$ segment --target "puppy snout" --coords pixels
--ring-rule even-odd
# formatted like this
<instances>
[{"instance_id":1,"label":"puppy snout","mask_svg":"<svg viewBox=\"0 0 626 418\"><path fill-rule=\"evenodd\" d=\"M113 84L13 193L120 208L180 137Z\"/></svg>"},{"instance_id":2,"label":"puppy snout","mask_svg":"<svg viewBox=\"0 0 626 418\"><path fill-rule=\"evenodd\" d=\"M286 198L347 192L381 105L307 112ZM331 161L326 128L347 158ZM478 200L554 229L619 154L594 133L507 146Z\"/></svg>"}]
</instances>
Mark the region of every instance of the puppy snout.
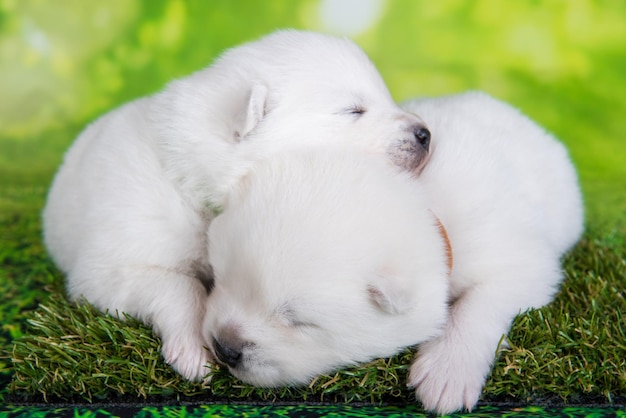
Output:
<instances>
[{"instance_id":1,"label":"puppy snout","mask_svg":"<svg viewBox=\"0 0 626 418\"><path fill-rule=\"evenodd\" d=\"M216 355L219 361L233 368L237 366L242 358L242 354L241 349L236 348L225 343L222 343L215 338L213 338L213 347Z\"/></svg>"},{"instance_id":2,"label":"puppy snout","mask_svg":"<svg viewBox=\"0 0 626 418\"><path fill-rule=\"evenodd\" d=\"M413 127L413 133L417 142L425 151L429 150L431 135L430 131L423 125L418 124Z\"/></svg>"}]
</instances>

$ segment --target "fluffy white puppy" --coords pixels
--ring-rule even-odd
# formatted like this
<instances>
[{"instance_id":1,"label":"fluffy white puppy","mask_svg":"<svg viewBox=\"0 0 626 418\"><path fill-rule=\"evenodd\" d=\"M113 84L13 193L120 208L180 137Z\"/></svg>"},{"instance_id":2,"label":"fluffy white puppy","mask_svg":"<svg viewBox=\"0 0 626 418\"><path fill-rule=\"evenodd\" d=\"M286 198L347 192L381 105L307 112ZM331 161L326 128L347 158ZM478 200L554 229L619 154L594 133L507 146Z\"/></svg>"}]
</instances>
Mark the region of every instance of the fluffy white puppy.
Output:
<instances>
[{"instance_id":1,"label":"fluffy white puppy","mask_svg":"<svg viewBox=\"0 0 626 418\"><path fill-rule=\"evenodd\" d=\"M162 339L164 359L186 378L197 379L206 373L207 352L201 326L211 276L206 251L206 230L215 210L222 206L229 192L254 162L286 148L343 141L382 158L391 160L407 170L419 170L428 157L429 132L415 115L400 110L393 102L379 74L363 52L350 41L307 32L283 31L227 52L212 66L171 84L162 93L131 102L102 117L84 131L69 150L51 188L43 215L45 244L60 269L67 274L67 290L72 299L85 298L100 309L131 314L152 325Z\"/></svg>"},{"instance_id":2,"label":"fluffy white puppy","mask_svg":"<svg viewBox=\"0 0 626 418\"><path fill-rule=\"evenodd\" d=\"M452 246L454 265L450 279L450 316L443 334L421 346L410 371L409 384L416 388L416 394L426 408L444 414L464 407L470 409L476 404L491 367L501 337L507 333L515 316L522 311L543 306L551 301L562 278L560 258L579 238L583 229L583 207L576 174L564 146L512 107L482 93L472 92L445 98L410 101L402 107L422 116L433 132L432 157L418 179L430 198L430 207L446 228Z\"/></svg>"},{"instance_id":3,"label":"fluffy white puppy","mask_svg":"<svg viewBox=\"0 0 626 418\"><path fill-rule=\"evenodd\" d=\"M448 265L444 237L422 194L408 173L402 173L380 158L351 150L328 149L293 152L260 163L242 182L239 189L231 194L223 213L214 219L209 228L209 253L215 276L215 286L209 300L204 327L216 358L241 380L260 386L271 386L306 383L317 374L373 358L390 356L403 348L431 339L441 332L446 318Z\"/></svg>"},{"instance_id":4,"label":"fluffy white puppy","mask_svg":"<svg viewBox=\"0 0 626 418\"><path fill-rule=\"evenodd\" d=\"M394 176L380 161L340 153L326 157L286 157L266 163L245 179L240 189L209 229L210 260L215 270L216 284L208 306L204 329L217 359L228 366L232 374L249 383L265 386L305 382L313 376L343 365L396 353L400 348L424 341L411 368L408 382L427 409L443 413L475 406L501 339L518 313L550 302L562 279L560 257L578 240L583 228L583 210L576 174L564 147L527 118L509 106L480 92L406 103L405 108L421 115L433 131L432 157L418 178L410 182L401 175ZM444 304L449 316L440 334ZM450 243L451 258L444 255L446 240ZM449 296L445 294L444 280L449 286Z\"/></svg>"}]
</instances>

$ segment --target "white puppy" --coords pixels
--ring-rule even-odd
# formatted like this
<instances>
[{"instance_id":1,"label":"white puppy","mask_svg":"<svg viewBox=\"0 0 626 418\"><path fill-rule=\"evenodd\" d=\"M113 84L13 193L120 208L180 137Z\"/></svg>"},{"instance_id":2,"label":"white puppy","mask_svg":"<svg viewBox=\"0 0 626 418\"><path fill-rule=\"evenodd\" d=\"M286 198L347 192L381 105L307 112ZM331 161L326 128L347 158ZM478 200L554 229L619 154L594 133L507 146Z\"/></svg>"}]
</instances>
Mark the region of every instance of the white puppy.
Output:
<instances>
[{"instance_id":1,"label":"white puppy","mask_svg":"<svg viewBox=\"0 0 626 418\"><path fill-rule=\"evenodd\" d=\"M475 406L501 339L518 313L550 302L562 279L560 257L578 240L583 228L582 204L576 174L563 146L515 109L482 93L470 93L451 97L410 102L404 107L421 115L434 132L432 157L418 178L409 183L401 176L394 177L381 163L339 153L331 157L284 157L260 167L249 176L210 228L210 255L216 278L215 289L209 300L205 328L216 357L243 381L263 386L305 382L314 375L348 364L390 354L437 334L446 308L450 314L442 333L421 345L408 382L427 409L443 413ZM451 258L444 257L444 242L450 242ZM449 298L444 294L443 281L449 284Z\"/></svg>"},{"instance_id":2,"label":"white puppy","mask_svg":"<svg viewBox=\"0 0 626 418\"><path fill-rule=\"evenodd\" d=\"M428 157L429 132L415 115L400 110L393 102L381 78L364 53L350 41L306 32L282 31L225 53L213 66L170 84L162 93L132 102L107 114L88 127L69 150L51 188L43 216L45 245L61 270L67 274L67 290L72 299L84 298L101 309L129 313L151 324L162 339L164 359L186 378L197 379L205 374L208 355L201 329L207 292L212 280L206 252L208 223L223 204L229 192L254 162L285 148L342 141L394 162L406 169L419 171Z\"/></svg>"},{"instance_id":3,"label":"white puppy","mask_svg":"<svg viewBox=\"0 0 626 418\"><path fill-rule=\"evenodd\" d=\"M583 229L583 207L576 174L564 147L530 120L511 107L482 93L473 92L444 98L411 101L403 105L405 109L418 113L429 125L433 133L432 157L418 179L426 187L432 209L446 228L452 246L454 265L450 280L451 303L450 316L444 334L420 346L417 358L410 371L409 385L416 387L416 394L426 408L444 414L464 407L470 410L478 400L502 335L507 333L515 316L522 311L543 306L551 301L562 279L559 259L579 238Z\"/></svg>"},{"instance_id":4,"label":"white puppy","mask_svg":"<svg viewBox=\"0 0 626 418\"><path fill-rule=\"evenodd\" d=\"M215 276L215 286L209 299L204 332L212 341L211 347L216 358L241 380L260 386L271 386L306 383L319 373L378 357L385 357L438 335L444 326L447 309L447 257L444 237L423 195L408 173L402 173L380 158L351 150L328 149L292 152L259 164L243 181L209 229L209 253Z\"/></svg>"}]
</instances>

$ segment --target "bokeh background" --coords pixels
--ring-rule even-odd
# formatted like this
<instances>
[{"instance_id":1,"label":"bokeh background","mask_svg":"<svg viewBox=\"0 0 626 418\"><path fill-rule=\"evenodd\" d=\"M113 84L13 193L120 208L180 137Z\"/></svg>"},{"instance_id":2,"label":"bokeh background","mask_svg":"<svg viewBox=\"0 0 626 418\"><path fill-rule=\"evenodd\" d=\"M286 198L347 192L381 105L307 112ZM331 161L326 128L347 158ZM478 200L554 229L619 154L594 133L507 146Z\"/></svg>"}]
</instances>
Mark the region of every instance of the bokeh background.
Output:
<instances>
[{"instance_id":1,"label":"bokeh background","mask_svg":"<svg viewBox=\"0 0 626 418\"><path fill-rule=\"evenodd\" d=\"M122 102L160 90L168 81L206 66L224 49L261 36L277 28L293 27L350 36L371 56L398 102L411 97L449 94L477 88L512 103L566 143L579 170L585 197L589 224L603 230L623 230L626 217L626 2L619 0L552 0L548 1L452 0L327 0L104 0L0 0L0 212L35 216L41 210L48 185L64 151L86 123Z\"/></svg>"}]
</instances>

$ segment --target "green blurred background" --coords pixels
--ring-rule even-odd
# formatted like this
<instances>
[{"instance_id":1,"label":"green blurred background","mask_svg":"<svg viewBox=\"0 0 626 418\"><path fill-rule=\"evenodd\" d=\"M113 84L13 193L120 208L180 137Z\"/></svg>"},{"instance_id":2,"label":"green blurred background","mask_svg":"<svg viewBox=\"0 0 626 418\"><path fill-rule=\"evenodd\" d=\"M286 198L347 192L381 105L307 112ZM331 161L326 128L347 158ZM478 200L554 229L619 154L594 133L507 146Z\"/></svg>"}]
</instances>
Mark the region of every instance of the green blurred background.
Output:
<instances>
[{"instance_id":1,"label":"green blurred background","mask_svg":"<svg viewBox=\"0 0 626 418\"><path fill-rule=\"evenodd\" d=\"M517 106L567 144L580 174L590 225L610 230L623 230L626 220L626 2L619 0L554 0L550 1L452 0L423 1L415 0L342 0L329 1L307 0L169 0L0 0L0 212L37 215L42 205L49 182L65 150L86 123L122 102L159 90L168 81L208 65L224 49L258 37L278 28L292 27L350 36L371 56L398 102L414 96L448 94L470 89L482 89Z\"/></svg>"}]
</instances>

